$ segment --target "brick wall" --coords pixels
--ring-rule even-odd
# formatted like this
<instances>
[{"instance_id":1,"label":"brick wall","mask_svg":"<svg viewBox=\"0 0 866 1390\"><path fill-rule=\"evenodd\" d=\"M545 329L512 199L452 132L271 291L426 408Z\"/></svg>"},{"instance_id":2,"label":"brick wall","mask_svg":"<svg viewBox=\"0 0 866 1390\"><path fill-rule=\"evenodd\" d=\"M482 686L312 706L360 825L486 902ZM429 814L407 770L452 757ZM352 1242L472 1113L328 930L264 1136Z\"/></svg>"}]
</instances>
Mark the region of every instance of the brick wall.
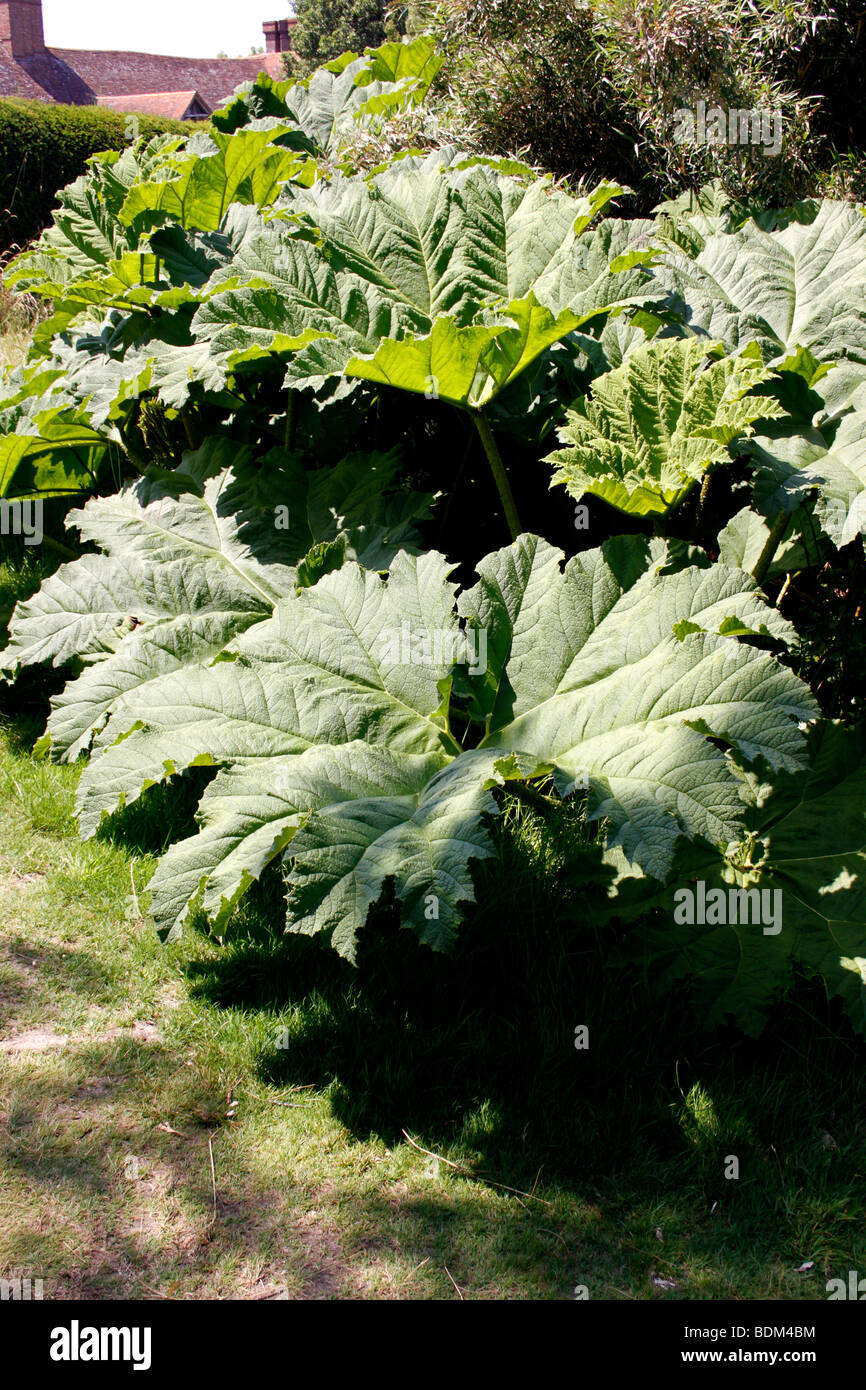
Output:
<instances>
[{"instance_id":1,"label":"brick wall","mask_svg":"<svg viewBox=\"0 0 866 1390\"><path fill-rule=\"evenodd\" d=\"M42 53L45 49L42 14L42 0L0 0L0 43L4 48L8 56L16 59Z\"/></svg>"}]
</instances>

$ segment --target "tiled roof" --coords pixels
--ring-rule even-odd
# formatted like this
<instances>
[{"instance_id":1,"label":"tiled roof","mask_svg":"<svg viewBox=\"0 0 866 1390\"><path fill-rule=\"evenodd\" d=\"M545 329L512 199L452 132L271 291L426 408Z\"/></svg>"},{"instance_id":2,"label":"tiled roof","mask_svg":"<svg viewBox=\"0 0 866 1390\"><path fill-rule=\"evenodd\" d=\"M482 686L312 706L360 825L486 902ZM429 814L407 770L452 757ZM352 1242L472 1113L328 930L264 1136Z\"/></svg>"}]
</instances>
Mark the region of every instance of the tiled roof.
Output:
<instances>
[{"instance_id":1,"label":"tiled roof","mask_svg":"<svg viewBox=\"0 0 866 1390\"><path fill-rule=\"evenodd\" d=\"M92 92L91 102L97 94L106 96L142 93L160 93L196 90L212 109L219 108L240 84L254 80L262 70L277 78L282 73L282 55L277 53L233 59L194 59L119 51L94 52L58 49L50 49L52 56L69 67ZM32 74L31 64L40 60L27 58L23 61ZM47 89L56 100L70 100L69 96L57 96Z\"/></svg>"},{"instance_id":2,"label":"tiled roof","mask_svg":"<svg viewBox=\"0 0 866 1390\"><path fill-rule=\"evenodd\" d=\"M46 99L46 93L27 73L20 65L12 60L4 47L0 44L0 97L21 97L39 99Z\"/></svg>"},{"instance_id":3,"label":"tiled roof","mask_svg":"<svg viewBox=\"0 0 866 1390\"><path fill-rule=\"evenodd\" d=\"M208 107L218 109L240 84L254 80L262 70L275 78L282 74L282 53L269 53L234 59L193 59L118 51L93 52L52 48L14 62L0 45L0 96L22 97L76 104L94 104L98 97L197 92Z\"/></svg>"},{"instance_id":4,"label":"tiled roof","mask_svg":"<svg viewBox=\"0 0 866 1390\"><path fill-rule=\"evenodd\" d=\"M18 59L16 64L24 82L36 85L35 93L28 91L19 94L23 95L35 95L40 99L49 99L70 104L91 104L96 95L62 51L46 49L40 53Z\"/></svg>"},{"instance_id":5,"label":"tiled roof","mask_svg":"<svg viewBox=\"0 0 866 1390\"><path fill-rule=\"evenodd\" d=\"M208 115L211 109L196 90L180 92L170 92L115 95L102 95L97 98L97 105L122 113L128 112L165 117L171 119L183 120L188 114Z\"/></svg>"}]
</instances>

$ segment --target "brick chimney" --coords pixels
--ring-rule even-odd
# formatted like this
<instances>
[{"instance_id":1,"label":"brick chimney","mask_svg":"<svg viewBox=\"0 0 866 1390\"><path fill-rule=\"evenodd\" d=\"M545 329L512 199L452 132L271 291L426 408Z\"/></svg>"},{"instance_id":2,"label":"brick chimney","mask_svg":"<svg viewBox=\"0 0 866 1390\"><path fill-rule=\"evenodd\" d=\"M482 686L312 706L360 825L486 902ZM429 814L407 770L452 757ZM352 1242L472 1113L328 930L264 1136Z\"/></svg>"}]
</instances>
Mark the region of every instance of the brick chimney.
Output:
<instances>
[{"instance_id":1,"label":"brick chimney","mask_svg":"<svg viewBox=\"0 0 866 1390\"><path fill-rule=\"evenodd\" d=\"M8 56L15 60L40 54L45 51L42 11L42 0L0 0L0 45Z\"/></svg>"},{"instance_id":2,"label":"brick chimney","mask_svg":"<svg viewBox=\"0 0 866 1390\"><path fill-rule=\"evenodd\" d=\"M263 26L266 42L266 52L271 53L281 53L289 50L291 46L290 41L290 29L295 21L291 21L287 18L280 20L265 22Z\"/></svg>"}]
</instances>

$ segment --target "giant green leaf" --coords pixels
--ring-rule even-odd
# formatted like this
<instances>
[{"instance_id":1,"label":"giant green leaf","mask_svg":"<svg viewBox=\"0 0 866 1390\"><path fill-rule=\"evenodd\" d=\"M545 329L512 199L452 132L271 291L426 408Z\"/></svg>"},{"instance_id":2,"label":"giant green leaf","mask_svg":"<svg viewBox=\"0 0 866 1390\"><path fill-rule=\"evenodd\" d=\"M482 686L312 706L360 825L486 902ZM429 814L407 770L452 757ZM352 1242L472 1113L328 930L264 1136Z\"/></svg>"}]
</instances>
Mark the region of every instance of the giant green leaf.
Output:
<instances>
[{"instance_id":1,"label":"giant green leaf","mask_svg":"<svg viewBox=\"0 0 866 1390\"><path fill-rule=\"evenodd\" d=\"M555 317L530 294L523 300L516 300L486 324L462 327L451 317L436 318L428 335L418 338L411 334L400 340L386 339L372 356L352 356L345 369L348 376L392 386L458 405L480 408L500 392L547 349L583 323L586 318L566 310Z\"/></svg>"},{"instance_id":2,"label":"giant green leaf","mask_svg":"<svg viewBox=\"0 0 866 1390\"><path fill-rule=\"evenodd\" d=\"M421 102L442 64L436 55L434 40L426 35L401 43L387 43L376 49L367 49L362 57L349 53L315 71L308 79L278 82L263 74L253 83L242 87L225 108L215 115L213 124L219 129L236 130L259 118L289 118L315 145L322 155L333 154L341 134L372 117L393 114Z\"/></svg>"},{"instance_id":3,"label":"giant green leaf","mask_svg":"<svg viewBox=\"0 0 866 1390\"><path fill-rule=\"evenodd\" d=\"M206 231L219 229L229 207L236 202L264 207L275 201L283 185L292 178L314 179L315 167L303 150L276 143L292 131L292 125L268 121L256 122L231 134L214 129L192 137L181 151L167 153L160 167L132 186L119 213L122 224L130 228L143 224L143 215L162 212L187 227Z\"/></svg>"},{"instance_id":4,"label":"giant green leaf","mask_svg":"<svg viewBox=\"0 0 866 1390\"><path fill-rule=\"evenodd\" d=\"M578 557L560 571L561 554L534 537L525 537L479 566L480 583L460 597L459 611L475 639L460 625L447 563L438 555L396 557L386 581L352 563L278 602L271 618L248 629L214 661L166 674L128 696L100 735L78 791L82 828L91 834L105 817L152 785L196 763L220 766L202 807L202 833L169 849L153 882L154 908L160 927L175 928L197 900L222 921L267 861L284 852L292 858L292 929L327 930L348 954L365 912L392 876L413 928L434 945L450 942L460 902L471 896L467 862L490 851L480 816L493 809L489 787L511 776L551 775L562 796L581 785L589 791L588 816L606 821L611 839L648 872L664 873L682 835L728 848L743 832L742 784L723 749L791 769L801 762L801 722L815 710L805 687L769 654L723 633L764 633L786 640L792 629L764 602L747 575L719 567L670 570L663 553L632 537ZM467 707L479 743L457 743L448 724L454 666L475 690Z\"/></svg>"},{"instance_id":5,"label":"giant green leaf","mask_svg":"<svg viewBox=\"0 0 866 1390\"><path fill-rule=\"evenodd\" d=\"M185 473L153 473L113 496L95 499L69 519L85 540L97 542L104 551L64 566L46 581L37 595L17 608L11 626L11 643L0 659L7 672L35 662L65 663L75 656L87 663L86 670L53 700L46 741L55 757L74 758L87 748L110 714L123 708L132 694L142 703L160 678L210 659L246 628L270 616L277 600L292 592L299 581L296 565L320 542L341 540L340 564L347 556L384 569L401 545L413 544L413 520L425 510L428 497L390 490L398 463L395 456L349 456L337 467L306 473L295 460L286 460L261 474L250 466L249 451L226 441L185 459Z\"/></svg>"},{"instance_id":6,"label":"giant green leaf","mask_svg":"<svg viewBox=\"0 0 866 1390\"><path fill-rule=\"evenodd\" d=\"M770 529L763 517L747 506L735 515L719 534L719 559L726 565L738 567L752 574L770 540ZM764 577L778 578L817 563L822 557L815 526L807 512L804 510L791 518L780 539Z\"/></svg>"},{"instance_id":7,"label":"giant green leaf","mask_svg":"<svg viewBox=\"0 0 866 1390\"><path fill-rule=\"evenodd\" d=\"M611 270L610 239L582 235L592 214L620 190L605 184L588 198L574 199L540 179L527 184L482 165L459 169L442 156L403 161L370 180L337 178L294 196L288 221L270 221L231 264L211 277L192 331L227 371L268 351L289 356L287 384L319 386L330 376L346 373L466 405L483 405L554 342L636 295L647 274L641 266L621 275Z\"/></svg>"},{"instance_id":8,"label":"giant green leaf","mask_svg":"<svg viewBox=\"0 0 866 1390\"><path fill-rule=\"evenodd\" d=\"M680 502L708 468L730 461L729 444L752 433L755 419L783 415L783 408L774 400L753 395L754 387L769 378L756 343L734 356L719 356L719 344L693 338L656 340L633 349L621 366L594 381L591 398L578 399L558 435L565 446L546 459L556 466L552 483L563 484L576 499L589 492L628 514L663 513Z\"/></svg>"},{"instance_id":9,"label":"giant green leaf","mask_svg":"<svg viewBox=\"0 0 866 1390\"><path fill-rule=\"evenodd\" d=\"M51 403L51 396L43 403L34 395L25 405L0 411L0 497L59 496L86 491L92 486L109 447L110 438L92 427L83 409Z\"/></svg>"},{"instance_id":10,"label":"giant green leaf","mask_svg":"<svg viewBox=\"0 0 866 1390\"><path fill-rule=\"evenodd\" d=\"M121 222L120 213L129 189L139 180L145 181L184 144L183 137L161 136L118 152L110 151L91 157L87 173L59 192L53 225L5 272L9 285L53 301L53 314L34 334L34 352L45 353L53 337L65 331L81 312L93 312L95 307L147 305L155 300L158 275L157 258L135 230Z\"/></svg>"},{"instance_id":11,"label":"giant green leaf","mask_svg":"<svg viewBox=\"0 0 866 1390\"><path fill-rule=\"evenodd\" d=\"M759 341L767 362L775 362L803 346L819 360L837 363L825 384L826 401L834 409L844 405L854 388L866 378L866 219L853 204L827 200L806 222L793 218L777 230L764 230L752 219L736 231L711 233L687 250L668 241L662 263L653 268L658 284L670 295L669 306L692 331L724 342L731 351L753 341Z\"/></svg>"},{"instance_id":12,"label":"giant green leaf","mask_svg":"<svg viewBox=\"0 0 866 1390\"><path fill-rule=\"evenodd\" d=\"M149 165L148 153L129 148L121 154L109 152L92 158L88 172L60 191L53 224L29 250L15 260L5 276L9 284L21 289L55 298L67 287L91 277L127 252L137 249L137 239L120 220L119 212L128 189ZM176 138L172 141L153 142L153 150L182 143Z\"/></svg>"},{"instance_id":13,"label":"giant green leaf","mask_svg":"<svg viewBox=\"0 0 866 1390\"><path fill-rule=\"evenodd\" d=\"M757 470L754 488L757 505L768 517L783 512L794 513L804 501L814 496L813 513L821 528L838 548L866 533L866 387L865 383L853 395L850 410L840 417L796 432L779 432L778 436L760 435L750 442L749 451Z\"/></svg>"}]
</instances>

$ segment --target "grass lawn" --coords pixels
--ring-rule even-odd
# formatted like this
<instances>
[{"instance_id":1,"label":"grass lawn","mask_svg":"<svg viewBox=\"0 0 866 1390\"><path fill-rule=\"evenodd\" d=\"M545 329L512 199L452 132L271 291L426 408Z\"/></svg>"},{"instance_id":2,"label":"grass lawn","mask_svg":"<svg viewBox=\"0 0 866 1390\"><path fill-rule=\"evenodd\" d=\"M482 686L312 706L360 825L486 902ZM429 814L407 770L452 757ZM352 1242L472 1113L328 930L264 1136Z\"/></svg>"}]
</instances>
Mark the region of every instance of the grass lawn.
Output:
<instances>
[{"instance_id":1,"label":"grass lawn","mask_svg":"<svg viewBox=\"0 0 866 1390\"><path fill-rule=\"evenodd\" d=\"M277 883L265 881L222 943L192 929L180 944L160 945L144 912L145 886L163 842L182 828L189 809L155 788L97 839L81 843L72 813L77 770L36 760L30 751L45 719L47 679L37 674L4 696L0 760L0 1272L30 1272L53 1298L441 1298L570 1299L581 1285L592 1299L825 1298L825 1279L866 1267L866 1086L863 1050L819 992L802 988L776 1015L762 1040L699 1033L683 997L657 1004L643 981L605 966L613 945L586 917L590 847L579 824L547 827L523 805L506 815L499 860L479 873L478 901L455 961L433 958L397 927L386 904L377 915L357 971L314 941L277 935ZM40 560L0 568L0 610L38 583ZM590 1029L588 1050L573 1046L580 1022ZM729 1154L739 1159L739 1178L724 1177Z\"/></svg>"}]
</instances>

